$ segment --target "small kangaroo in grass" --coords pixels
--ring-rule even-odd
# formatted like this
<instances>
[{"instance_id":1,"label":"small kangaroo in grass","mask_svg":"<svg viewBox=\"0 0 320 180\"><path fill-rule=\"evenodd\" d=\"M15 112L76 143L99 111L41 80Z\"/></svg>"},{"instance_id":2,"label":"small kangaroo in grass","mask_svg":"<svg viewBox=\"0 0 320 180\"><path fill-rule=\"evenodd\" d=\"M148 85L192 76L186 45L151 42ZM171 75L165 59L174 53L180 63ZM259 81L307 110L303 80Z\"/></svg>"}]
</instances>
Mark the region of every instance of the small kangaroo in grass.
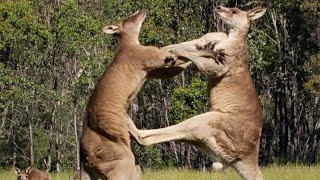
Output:
<instances>
[{"instance_id":1,"label":"small kangaroo in grass","mask_svg":"<svg viewBox=\"0 0 320 180\"><path fill-rule=\"evenodd\" d=\"M14 171L17 176L17 180L51 180L51 178L48 172L45 172L31 166L24 170L20 170L20 169L16 167L15 166Z\"/></svg>"},{"instance_id":2,"label":"small kangaroo in grass","mask_svg":"<svg viewBox=\"0 0 320 180\"><path fill-rule=\"evenodd\" d=\"M143 11L138 11L128 17L118 26L111 25L104 27L103 32L116 36L120 39L115 57L111 63L106 69L96 85L88 102L82 135L80 142L81 146L80 151L81 170L80 175L80 179L92 179L127 180L135 180L140 179L140 167L136 164L134 156L131 150L129 128L126 122L129 117L127 113L128 108L147 79L152 78L162 78L174 76L181 72L189 63L177 60L173 66L171 62L175 56L165 50L161 50L157 47L140 45L139 40L139 35L142 24L147 14Z\"/></svg>"},{"instance_id":3,"label":"small kangaroo in grass","mask_svg":"<svg viewBox=\"0 0 320 180\"><path fill-rule=\"evenodd\" d=\"M137 140L141 144L146 146L157 143L174 140L183 141L198 146L214 161L219 162L224 165L230 165L236 169L243 179L250 180L259 180L263 179L258 164L258 158L260 139L263 121L262 118L262 109L250 72L248 63L249 55L247 48L247 35L250 27L251 21L260 17L265 13L266 9L259 7L247 11L243 11L236 8L228 8L220 6L214 10L225 23L231 26L230 34L224 34L218 33L219 38L226 37L213 47L213 51L200 46L205 51L193 52L184 51L184 47L188 50L193 48L199 40L182 43L180 47L177 44L172 52L180 58L185 58L194 62L197 66L208 77L209 112L201 114L169 127L151 130L138 130L132 121L128 121L131 133ZM217 62L201 56L209 52L217 59L217 50L221 56L221 49L223 49L225 54L223 61Z\"/></svg>"}]
</instances>

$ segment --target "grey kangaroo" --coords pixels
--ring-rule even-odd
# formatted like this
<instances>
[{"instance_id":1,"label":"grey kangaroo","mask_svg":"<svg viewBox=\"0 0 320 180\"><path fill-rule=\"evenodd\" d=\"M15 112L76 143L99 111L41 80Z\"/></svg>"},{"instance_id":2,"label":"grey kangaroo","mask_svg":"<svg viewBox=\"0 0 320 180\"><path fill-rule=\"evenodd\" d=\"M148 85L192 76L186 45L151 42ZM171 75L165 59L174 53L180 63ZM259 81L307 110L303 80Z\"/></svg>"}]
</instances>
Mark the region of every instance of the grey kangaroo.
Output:
<instances>
[{"instance_id":1,"label":"grey kangaroo","mask_svg":"<svg viewBox=\"0 0 320 180\"><path fill-rule=\"evenodd\" d=\"M214 10L220 18L231 27L229 34L217 33L210 33L206 36L218 36L219 40L212 43L217 43L212 49L202 46L208 42L205 40L201 41L201 38L197 40L181 43L181 46L175 45L175 48L171 48L171 52L177 55L179 59L184 58L193 62L208 78L209 112L201 114L186 120L176 125L164 128L149 130L138 130L130 119L128 122L132 136L136 138L139 143L145 146L158 143L175 140L187 142L197 146L201 149L214 161L219 162L224 165L234 167L244 180L259 180L263 179L258 164L258 158L260 139L263 121L262 118L262 108L250 73L248 64L249 54L247 48L247 36L252 20L259 18L265 13L266 9L261 7L254 8L248 11L243 11L236 8L228 8L220 6ZM223 50L224 60L216 56ZM215 60L208 58L207 53L211 53ZM195 52L196 47L202 51Z\"/></svg>"}]
</instances>

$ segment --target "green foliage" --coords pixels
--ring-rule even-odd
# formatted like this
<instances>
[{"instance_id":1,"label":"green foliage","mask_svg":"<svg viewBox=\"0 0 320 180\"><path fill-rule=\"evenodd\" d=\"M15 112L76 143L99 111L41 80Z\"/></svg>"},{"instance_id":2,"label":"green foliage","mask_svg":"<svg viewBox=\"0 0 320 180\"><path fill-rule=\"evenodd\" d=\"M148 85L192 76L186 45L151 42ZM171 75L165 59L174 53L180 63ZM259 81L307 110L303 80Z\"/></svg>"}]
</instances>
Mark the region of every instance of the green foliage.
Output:
<instances>
[{"instance_id":1,"label":"green foliage","mask_svg":"<svg viewBox=\"0 0 320 180\"><path fill-rule=\"evenodd\" d=\"M161 150L155 146L143 147L136 145L134 148L135 156L138 157L139 157L139 164L142 165L143 168L148 168L146 167L157 169L166 167L170 166L171 163L172 165L172 160L168 158L165 158L161 157Z\"/></svg>"},{"instance_id":2,"label":"green foliage","mask_svg":"<svg viewBox=\"0 0 320 180\"><path fill-rule=\"evenodd\" d=\"M206 102L207 102L206 82L203 80L198 76L194 76L191 81L190 85L183 87L177 88L174 90L173 97L173 104L172 113L171 111L172 116L171 119L178 120L176 123L180 122L188 118L202 113L206 111L207 110L207 106Z\"/></svg>"},{"instance_id":3,"label":"green foliage","mask_svg":"<svg viewBox=\"0 0 320 180\"><path fill-rule=\"evenodd\" d=\"M75 1L66 1L61 7L58 15L57 35L61 43L68 49L64 49L69 53L84 53L83 48L87 49L88 48L98 42L98 43L103 41L101 35L101 31L102 27L100 22L94 19L90 16L83 12L82 12L80 8ZM81 52L75 52L77 51L83 51ZM70 57L73 54L69 54ZM85 47L78 48L82 46Z\"/></svg>"},{"instance_id":4,"label":"green foliage","mask_svg":"<svg viewBox=\"0 0 320 180\"><path fill-rule=\"evenodd\" d=\"M47 146L49 143L49 135L48 135L46 130L44 129L37 128L33 128L34 130L33 136L34 140L34 147L36 160L36 164L38 165L42 165L43 164L43 160L46 158L47 150L48 152ZM38 167L44 169L43 165Z\"/></svg>"},{"instance_id":5,"label":"green foliage","mask_svg":"<svg viewBox=\"0 0 320 180\"><path fill-rule=\"evenodd\" d=\"M316 96L320 97L320 54L315 54L317 55L312 56L310 61L305 65L307 70L310 72L309 80L306 82L304 86L306 90L312 93L318 95Z\"/></svg>"},{"instance_id":6,"label":"green foliage","mask_svg":"<svg viewBox=\"0 0 320 180\"><path fill-rule=\"evenodd\" d=\"M22 0L14 1L5 1L0 4L0 51L11 51L12 57L5 57L1 53L0 59L6 60L4 62L10 63L7 58L10 58L14 62L18 60L23 63L35 63L29 60L34 56L31 49L38 51L44 50L47 45L49 37L49 31L44 25L40 23L38 18L30 5L29 1ZM20 54L15 54L15 52L18 53Z\"/></svg>"},{"instance_id":7,"label":"green foliage","mask_svg":"<svg viewBox=\"0 0 320 180\"><path fill-rule=\"evenodd\" d=\"M248 35L248 39L250 58L250 67L253 73L261 72L262 70L266 70L270 72L271 73L275 73L274 68L278 67L280 63L278 57L276 46L268 37L268 33L264 31L255 27L252 27L252 32Z\"/></svg>"},{"instance_id":8,"label":"green foliage","mask_svg":"<svg viewBox=\"0 0 320 180\"><path fill-rule=\"evenodd\" d=\"M58 8L51 4L49 6L25 0L11 1L7 0L0 3L0 74L1 83L0 110L9 109L8 116L2 123L7 127L11 127L11 121L17 125L14 130L20 132L16 137L15 144L11 143L12 133L2 134L0 136L9 137L10 141L1 140L1 144L6 144L8 150L15 146L17 147L17 159L21 160L17 165L27 166L29 154L28 124L30 117L34 133L34 144L36 163L39 167L43 167L43 161L47 156L49 144L48 135L54 107L58 112L55 116L58 121L57 125L67 124L63 126L71 129L66 132L73 132L71 128L68 124L73 117L68 114L73 106L78 102L82 108L87 100L87 95L81 96L76 94L88 94L93 87L95 79L100 75L104 67L106 56L110 60L112 55L109 51L105 51L105 41L101 32L102 27L100 22L81 10L76 1L69 0L62 2ZM73 134L69 135L61 132L67 141L75 144ZM12 162L12 158L0 162L6 166ZM3 157L12 156L12 152L4 152ZM80 70L84 71L78 79L76 75ZM66 157L74 157L68 153ZM49 13L44 16L43 11ZM53 153L53 162L55 158ZM63 144L67 144L64 140ZM66 166L71 166L65 163Z\"/></svg>"}]
</instances>

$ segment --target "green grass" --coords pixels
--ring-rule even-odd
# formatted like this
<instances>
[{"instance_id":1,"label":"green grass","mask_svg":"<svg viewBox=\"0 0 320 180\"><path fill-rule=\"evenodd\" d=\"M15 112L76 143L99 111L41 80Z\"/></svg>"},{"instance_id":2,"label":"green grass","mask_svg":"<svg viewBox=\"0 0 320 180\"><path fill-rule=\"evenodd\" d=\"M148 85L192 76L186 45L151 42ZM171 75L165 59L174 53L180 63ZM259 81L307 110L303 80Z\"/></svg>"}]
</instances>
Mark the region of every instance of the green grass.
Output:
<instances>
[{"instance_id":1,"label":"green grass","mask_svg":"<svg viewBox=\"0 0 320 180\"><path fill-rule=\"evenodd\" d=\"M233 169L229 168L225 170L218 172L204 172L184 169L180 170L176 169L160 170L156 171L152 170L148 170L144 173L143 180L167 180L171 179L176 180L184 180L188 179L197 180L213 180L211 179L220 180L238 180L242 178L238 175ZM293 165L283 166L278 166L274 165L270 166L261 168L263 176L265 180L304 180L302 179L309 180L320 180L320 166L298 166Z\"/></svg>"},{"instance_id":2,"label":"green grass","mask_svg":"<svg viewBox=\"0 0 320 180\"><path fill-rule=\"evenodd\" d=\"M50 174L52 178L52 180L68 180L68 177L72 177L74 173L74 172L69 171L71 172L63 172L59 174L51 173ZM16 180L17 178L17 177L13 171L10 171L0 170L0 180Z\"/></svg>"},{"instance_id":3,"label":"green grass","mask_svg":"<svg viewBox=\"0 0 320 180\"><path fill-rule=\"evenodd\" d=\"M142 179L145 180L213 180L211 179L219 180L237 180L241 179L233 169L227 169L223 171L219 172L205 172L192 170L182 169L175 169L171 169L161 170L147 170L145 171ZM263 176L265 180L316 180L320 179L320 165L316 166L307 166L293 165L281 166L274 165L270 166L261 168ZM16 178L15 174L11 171L0 171L0 180L15 180ZM73 175L73 172L65 172L58 175L53 173L51 175L53 180L64 180Z\"/></svg>"}]
</instances>

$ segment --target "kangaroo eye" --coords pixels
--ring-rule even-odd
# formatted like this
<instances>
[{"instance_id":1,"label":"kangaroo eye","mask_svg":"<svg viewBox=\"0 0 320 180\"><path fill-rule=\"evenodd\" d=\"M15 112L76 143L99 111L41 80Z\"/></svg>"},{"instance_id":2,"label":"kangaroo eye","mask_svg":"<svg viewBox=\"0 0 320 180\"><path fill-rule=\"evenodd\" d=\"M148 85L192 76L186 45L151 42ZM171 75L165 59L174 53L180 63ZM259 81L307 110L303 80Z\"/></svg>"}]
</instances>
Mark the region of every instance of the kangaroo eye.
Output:
<instances>
[{"instance_id":1,"label":"kangaroo eye","mask_svg":"<svg viewBox=\"0 0 320 180\"><path fill-rule=\"evenodd\" d=\"M231 12L234 14L238 14L237 13L235 10Z\"/></svg>"}]
</instances>

